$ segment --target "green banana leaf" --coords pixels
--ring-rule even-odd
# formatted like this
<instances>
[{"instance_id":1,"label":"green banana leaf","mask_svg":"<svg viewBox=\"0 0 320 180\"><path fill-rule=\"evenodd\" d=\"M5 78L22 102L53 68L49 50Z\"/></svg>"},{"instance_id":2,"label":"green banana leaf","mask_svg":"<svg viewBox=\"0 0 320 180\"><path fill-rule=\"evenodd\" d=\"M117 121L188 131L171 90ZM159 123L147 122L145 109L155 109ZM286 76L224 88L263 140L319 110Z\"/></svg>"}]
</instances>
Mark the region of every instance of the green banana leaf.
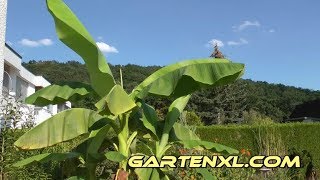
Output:
<instances>
[{"instance_id":1,"label":"green banana leaf","mask_svg":"<svg viewBox=\"0 0 320 180\"><path fill-rule=\"evenodd\" d=\"M142 113L142 117L140 118L142 121L145 128L151 131L152 134L149 134L156 139L154 140L159 140L163 133L164 134L169 134L172 127L176 121L180 116L181 113L185 107L189 100L191 96L187 95L179 98L174 101L170 106L168 110L168 112L166 116L165 121L160 121L158 117L157 116L156 112L153 107L143 102L141 102Z\"/></svg>"},{"instance_id":2,"label":"green banana leaf","mask_svg":"<svg viewBox=\"0 0 320 180\"><path fill-rule=\"evenodd\" d=\"M137 141L138 148L142 153L150 156L156 154L154 153L155 149L152 148L155 146L151 146L150 143L147 142L140 139Z\"/></svg>"},{"instance_id":3,"label":"green banana leaf","mask_svg":"<svg viewBox=\"0 0 320 180\"><path fill-rule=\"evenodd\" d=\"M183 140L178 142L184 145L184 148L190 149L200 147L202 147L208 150L210 150L214 152L217 152L227 154L238 154L239 152L239 151L230 147L220 144L207 141L197 140Z\"/></svg>"},{"instance_id":4,"label":"green banana leaf","mask_svg":"<svg viewBox=\"0 0 320 180\"><path fill-rule=\"evenodd\" d=\"M94 111L86 109L80 108L73 108L61 112L41 123L27 132L18 139L14 144L16 146L22 149L37 149L55 145L55 144L70 140L88 132L90 127L99 120L104 118L98 114Z\"/></svg>"},{"instance_id":5,"label":"green banana leaf","mask_svg":"<svg viewBox=\"0 0 320 180\"><path fill-rule=\"evenodd\" d=\"M136 106L135 102L129 96L120 85L115 85L110 91L107 95L94 105L101 111L104 112L106 112L107 115L109 111L110 112L114 115L118 115L126 112L130 110Z\"/></svg>"},{"instance_id":6,"label":"green banana leaf","mask_svg":"<svg viewBox=\"0 0 320 180\"><path fill-rule=\"evenodd\" d=\"M72 102L77 101L87 96L88 94L93 92L93 90L90 86L90 85L78 82L73 82L63 85L51 85L37 91L33 94L25 99L26 104L31 104L39 106L46 106L50 104L59 104L63 103L67 101L71 101Z\"/></svg>"},{"instance_id":7,"label":"green banana leaf","mask_svg":"<svg viewBox=\"0 0 320 180\"><path fill-rule=\"evenodd\" d=\"M178 142L179 143L185 146L183 147L188 149L200 147L216 152L230 154L238 154L239 152L238 150L216 143L206 141L202 141L197 135L188 128L179 123L175 123L173 127L173 131L170 135L170 141Z\"/></svg>"},{"instance_id":8,"label":"green banana leaf","mask_svg":"<svg viewBox=\"0 0 320 180\"><path fill-rule=\"evenodd\" d=\"M161 136L162 142L160 145L163 150L166 151L166 149L164 146L168 145L165 143L168 141L170 132L173 126L179 117L189 100L191 96L190 95L186 95L175 100L170 106L164 122L159 121L159 120L154 109L150 106L149 106L142 102L141 106L143 110L142 120L144 127L152 132L153 133L149 135L151 135L156 139L154 140L159 140Z\"/></svg>"},{"instance_id":9,"label":"green banana leaf","mask_svg":"<svg viewBox=\"0 0 320 180\"><path fill-rule=\"evenodd\" d=\"M87 68L90 76L91 84L94 90L102 97L106 95L111 89L115 84L114 78L103 54L99 49L96 44L96 43L84 26L67 5L61 0L47 0L47 5L48 9L55 21L56 31L59 38L62 42L82 57L85 62Z\"/></svg>"},{"instance_id":10,"label":"green banana leaf","mask_svg":"<svg viewBox=\"0 0 320 180\"><path fill-rule=\"evenodd\" d=\"M67 159L76 158L80 156L80 154L79 153L71 152L69 153L46 153L33 156L25 159L13 164L14 167L22 167L28 165L29 165L35 162L44 163L51 161L62 161Z\"/></svg>"},{"instance_id":11,"label":"green banana leaf","mask_svg":"<svg viewBox=\"0 0 320 180\"><path fill-rule=\"evenodd\" d=\"M155 110L152 106L149 105L144 102L141 102L142 113L142 117L140 118L143 123L143 124L147 129L151 131L153 137L157 140L159 140L158 133L158 123L159 119Z\"/></svg>"},{"instance_id":12,"label":"green banana leaf","mask_svg":"<svg viewBox=\"0 0 320 180\"><path fill-rule=\"evenodd\" d=\"M110 151L104 154L106 158L107 159L114 162L120 162L126 159L126 157L119 152L115 151Z\"/></svg>"},{"instance_id":13,"label":"green banana leaf","mask_svg":"<svg viewBox=\"0 0 320 180\"><path fill-rule=\"evenodd\" d=\"M180 116L187 104L191 96L192 95L187 95L176 99L170 106L168 110L168 114L166 115L164 129L163 133L169 133L175 123Z\"/></svg>"},{"instance_id":14,"label":"green banana leaf","mask_svg":"<svg viewBox=\"0 0 320 180\"><path fill-rule=\"evenodd\" d=\"M185 61L164 67L152 74L134 89L131 95L134 99L138 98L143 99L149 94L158 96L173 97L178 97L187 95L201 88L222 85L232 82L239 78L243 73L244 69L244 65L237 63L233 63L228 60L224 59L215 59L209 58L207 59L201 59Z\"/></svg>"},{"instance_id":15,"label":"green banana leaf","mask_svg":"<svg viewBox=\"0 0 320 180\"><path fill-rule=\"evenodd\" d=\"M139 179L144 180L150 180L150 178L154 169L155 168L135 168L135 172Z\"/></svg>"},{"instance_id":16,"label":"green banana leaf","mask_svg":"<svg viewBox=\"0 0 320 180\"><path fill-rule=\"evenodd\" d=\"M139 179L142 180L169 180L168 176L167 176L158 168L135 168L135 172Z\"/></svg>"},{"instance_id":17,"label":"green banana leaf","mask_svg":"<svg viewBox=\"0 0 320 180\"><path fill-rule=\"evenodd\" d=\"M111 127L110 125L106 125L100 129L92 131L89 136L91 139L90 143L87 149L87 153L89 153L93 154L98 153L99 149L101 145L105 139L106 137L107 139L108 131L109 131Z\"/></svg>"},{"instance_id":18,"label":"green banana leaf","mask_svg":"<svg viewBox=\"0 0 320 180\"><path fill-rule=\"evenodd\" d=\"M183 125L180 123L176 122L173 126L173 128L170 134L170 141L175 142L175 141L184 140L200 140L200 138L191 130L187 127Z\"/></svg>"}]
</instances>

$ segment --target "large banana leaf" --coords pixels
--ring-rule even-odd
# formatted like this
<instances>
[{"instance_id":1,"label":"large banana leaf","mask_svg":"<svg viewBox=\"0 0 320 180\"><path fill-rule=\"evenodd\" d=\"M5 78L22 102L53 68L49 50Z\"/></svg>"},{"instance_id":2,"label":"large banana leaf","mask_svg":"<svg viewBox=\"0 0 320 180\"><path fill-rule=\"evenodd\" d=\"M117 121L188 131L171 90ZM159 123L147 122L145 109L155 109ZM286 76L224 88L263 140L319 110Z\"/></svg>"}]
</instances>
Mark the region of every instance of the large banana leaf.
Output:
<instances>
[{"instance_id":1,"label":"large banana leaf","mask_svg":"<svg viewBox=\"0 0 320 180\"><path fill-rule=\"evenodd\" d=\"M174 124L180 116L181 113L190 99L191 95L187 95L176 99L170 106L164 122L164 126L163 128L161 140L159 146L157 150L157 157L158 157L164 154L170 146L168 146L168 142L170 137L170 133Z\"/></svg>"},{"instance_id":2,"label":"large banana leaf","mask_svg":"<svg viewBox=\"0 0 320 180\"><path fill-rule=\"evenodd\" d=\"M107 139L108 131L109 131L111 127L110 125L106 125L100 129L92 131L89 136L89 138L92 138L87 149L87 153L95 154L98 153L99 149L101 145L105 139L106 137Z\"/></svg>"},{"instance_id":3,"label":"large banana leaf","mask_svg":"<svg viewBox=\"0 0 320 180\"><path fill-rule=\"evenodd\" d=\"M89 129L94 123L104 118L98 114L94 111L86 109L80 108L74 108L72 109L66 110L59 113L41 123L27 132L18 139L14 144L16 146L22 149L37 149L55 145L55 144L70 140L83 134L88 133Z\"/></svg>"},{"instance_id":4,"label":"large banana leaf","mask_svg":"<svg viewBox=\"0 0 320 180\"><path fill-rule=\"evenodd\" d=\"M157 116L156 112L153 107L143 102L141 104L142 111L143 113L141 119L143 123L144 127L151 131L152 133L151 135L157 140L159 140L161 136L161 133L169 135L170 131L172 127L176 121L180 116L181 113L185 107L189 100L191 96L187 95L179 98L174 101L170 106L164 122L159 121L159 119Z\"/></svg>"},{"instance_id":5,"label":"large banana leaf","mask_svg":"<svg viewBox=\"0 0 320 180\"><path fill-rule=\"evenodd\" d=\"M25 99L26 104L31 104L39 106L45 106L51 104L58 104L63 103L67 101L72 101L70 102L77 101L83 98L93 91L93 90L90 86L90 85L78 82L71 82L73 83L68 83L64 85L51 85L37 91L33 94Z\"/></svg>"},{"instance_id":6,"label":"large banana leaf","mask_svg":"<svg viewBox=\"0 0 320 180\"><path fill-rule=\"evenodd\" d=\"M176 99L170 106L168 110L168 114L166 116L164 129L164 133L169 133L171 129L177 120L180 116L187 104L191 96L192 95L187 95Z\"/></svg>"},{"instance_id":7,"label":"large banana leaf","mask_svg":"<svg viewBox=\"0 0 320 180\"><path fill-rule=\"evenodd\" d=\"M31 164L35 162L44 163L51 161L62 161L68 159L75 158L80 156L80 154L75 152L72 152L68 153L47 153L36 155L20 161L12 165L15 167L22 167Z\"/></svg>"},{"instance_id":8,"label":"large banana leaf","mask_svg":"<svg viewBox=\"0 0 320 180\"><path fill-rule=\"evenodd\" d=\"M244 69L244 65L237 63L233 63L228 60L224 59L214 59L210 58L208 59L201 59L185 61L175 64L164 67L154 73L147 78L140 84L134 89L131 95L134 98L138 98L143 99L149 94L159 96L168 96L177 97L184 96L193 92L203 87L209 87L213 86L222 85L232 82L240 77L243 73Z\"/></svg>"},{"instance_id":9,"label":"large banana leaf","mask_svg":"<svg viewBox=\"0 0 320 180\"><path fill-rule=\"evenodd\" d=\"M57 35L62 42L82 57L85 62L87 68L90 76L92 86L95 91L102 97L106 95L111 89L115 84L111 71L102 53L97 46L94 40L84 26L69 8L62 0L47 0L47 6L49 11L53 17L55 22Z\"/></svg>"},{"instance_id":10,"label":"large banana leaf","mask_svg":"<svg viewBox=\"0 0 320 180\"><path fill-rule=\"evenodd\" d=\"M94 105L101 111L111 112L114 115L118 115L126 112L130 110L136 106L135 102L129 96L120 85L115 85L105 97L104 97Z\"/></svg>"},{"instance_id":11,"label":"large banana leaf","mask_svg":"<svg viewBox=\"0 0 320 180\"><path fill-rule=\"evenodd\" d=\"M238 150L216 143L206 141L202 141L197 135L188 128L179 123L175 123L173 127L173 131L170 135L170 139L171 141L175 141L182 144L184 147L189 149L194 148L200 147L216 152L231 154L237 154L239 153Z\"/></svg>"},{"instance_id":12,"label":"large banana leaf","mask_svg":"<svg viewBox=\"0 0 320 180\"><path fill-rule=\"evenodd\" d=\"M183 125L180 123L176 122L173 126L173 128L170 134L170 141L177 141L182 140L180 141L189 140L200 140L200 138L191 130L187 127Z\"/></svg>"}]
</instances>

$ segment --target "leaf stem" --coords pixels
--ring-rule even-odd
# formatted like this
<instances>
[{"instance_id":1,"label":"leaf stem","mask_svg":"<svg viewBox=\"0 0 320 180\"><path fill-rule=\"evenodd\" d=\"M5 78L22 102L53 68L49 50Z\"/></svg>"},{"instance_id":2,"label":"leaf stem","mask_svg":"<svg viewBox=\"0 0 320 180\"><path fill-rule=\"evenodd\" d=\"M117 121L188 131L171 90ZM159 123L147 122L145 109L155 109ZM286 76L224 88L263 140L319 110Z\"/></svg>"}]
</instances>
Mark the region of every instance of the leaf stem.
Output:
<instances>
[{"instance_id":1,"label":"leaf stem","mask_svg":"<svg viewBox=\"0 0 320 180\"><path fill-rule=\"evenodd\" d=\"M127 142L129 137L129 128L128 124L130 113L131 112L119 115L120 127L120 131L118 135L119 145L119 152L125 156L126 157L130 156L129 155L129 150ZM126 172L127 168L127 160L123 160L125 161L120 162L120 168L123 168Z\"/></svg>"},{"instance_id":2,"label":"leaf stem","mask_svg":"<svg viewBox=\"0 0 320 180\"><path fill-rule=\"evenodd\" d=\"M95 175L96 169L96 163L89 163L86 165L87 171L87 178L90 180L96 180L96 173Z\"/></svg>"},{"instance_id":3,"label":"leaf stem","mask_svg":"<svg viewBox=\"0 0 320 180\"><path fill-rule=\"evenodd\" d=\"M165 148L167 145L169 137L169 134L167 133L163 133L158 147L156 151L156 156L159 160L161 158L164 152Z\"/></svg>"},{"instance_id":4,"label":"leaf stem","mask_svg":"<svg viewBox=\"0 0 320 180\"><path fill-rule=\"evenodd\" d=\"M123 82L122 71L121 67L123 66L120 66L120 81L122 89L123 87Z\"/></svg>"}]
</instances>

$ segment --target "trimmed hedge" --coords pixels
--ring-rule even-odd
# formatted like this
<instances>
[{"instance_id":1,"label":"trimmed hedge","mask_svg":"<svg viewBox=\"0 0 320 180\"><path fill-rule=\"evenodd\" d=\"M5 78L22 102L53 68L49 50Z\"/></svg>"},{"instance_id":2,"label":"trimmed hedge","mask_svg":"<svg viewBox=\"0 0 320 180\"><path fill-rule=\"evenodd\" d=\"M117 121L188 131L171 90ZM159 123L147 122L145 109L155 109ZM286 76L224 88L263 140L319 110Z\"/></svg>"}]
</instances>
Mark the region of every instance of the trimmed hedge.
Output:
<instances>
[{"instance_id":1,"label":"trimmed hedge","mask_svg":"<svg viewBox=\"0 0 320 180\"><path fill-rule=\"evenodd\" d=\"M276 124L260 125L233 125L223 126L219 125L215 126L204 126L198 127L196 131L199 136L204 140L211 141L219 143L235 148L239 150L244 149L249 149L256 156L259 152L259 148L257 142L257 138L258 132L264 131L265 132L272 132L276 138L281 139L282 144L287 150L293 148L299 151L307 150L312 156L314 164L316 169L320 169L320 123L290 123L280 124Z\"/></svg>"},{"instance_id":2,"label":"trimmed hedge","mask_svg":"<svg viewBox=\"0 0 320 180\"><path fill-rule=\"evenodd\" d=\"M292 123L278 124L259 125L223 125L205 126L197 127L196 132L203 140L215 142L229 146L239 150L244 149L250 150L253 156L259 154L259 148L257 142L257 134L262 131L261 136L265 136L265 132L273 133L272 135L277 139L281 139L280 143L283 143L283 148L287 149L294 148L299 151L307 150L312 156L314 165L317 170L320 170L320 123ZM59 163L52 162L43 165L33 166L27 168L19 169L8 167L8 175L13 179L32 179L39 176L48 177L55 179L62 176L62 170ZM11 153L7 155L7 164L10 164L24 158L40 153L40 150L30 151L19 151L13 147L7 150ZM79 139L54 147L49 147L42 151L46 152L63 152L75 146L79 141ZM23 132L16 132L14 137L19 137ZM32 174L29 172L35 172Z\"/></svg>"},{"instance_id":3,"label":"trimmed hedge","mask_svg":"<svg viewBox=\"0 0 320 180\"><path fill-rule=\"evenodd\" d=\"M23 159L36 155L43 153L62 152L68 152L73 148L80 142L82 137L76 138L71 141L62 143L56 146L48 147L43 149L33 150L20 150L12 145L12 144L28 130L26 129L21 130L19 129L12 131L8 132L8 138L5 142L6 146L4 156L4 161L0 162L0 166L4 167L5 174L7 179L63 179L63 175L68 172L64 172L63 164L53 161L42 164L38 163L34 163L34 165L29 166L21 168L16 168L11 165Z\"/></svg>"}]
</instances>

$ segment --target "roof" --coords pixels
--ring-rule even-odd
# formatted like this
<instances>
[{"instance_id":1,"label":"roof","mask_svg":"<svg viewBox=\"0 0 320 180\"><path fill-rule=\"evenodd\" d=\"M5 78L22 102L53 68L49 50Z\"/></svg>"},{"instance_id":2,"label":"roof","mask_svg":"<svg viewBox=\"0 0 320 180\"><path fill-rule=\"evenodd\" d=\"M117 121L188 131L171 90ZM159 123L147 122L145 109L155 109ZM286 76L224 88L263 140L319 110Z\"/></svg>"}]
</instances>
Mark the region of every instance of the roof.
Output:
<instances>
[{"instance_id":1,"label":"roof","mask_svg":"<svg viewBox=\"0 0 320 180\"><path fill-rule=\"evenodd\" d=\"M16 55L21 59L22 59L22 56L17 52L9 45L6 43L5 42L5 46L9 49Z\"/></svg>"},{"instance_id":2,"label":"roof","mask_svg":"<svg viewBox=\"0 0 320 180\"><path fill-rule=\"evenodd\" d=\"M33 86L38 86L45 87L50 85L50 84L46 79L41 76L37 76L32 73L22 66L21 61L22 63L22 57L12 48L7 44L5 44L5 54L4 59L6 63L7 64L16 69L20 77L31 84L35 85Z\"/></svg>"},{"instance_id":3,"label":"roof","mask_svg":"<svg viewBox=\"0 0 320 180\"><path fill-rule=\"evenodd\" d=\"M320 118L310 117L299 117L297 118L293 118L285 120L284 122L288 122L291 121L292 123L292 121L296 122L309 121L316 122L314 121L320 122Z\"/></svg>"},{"instance_id":4,"label":"roof","mask_svg":"<svg viewBox=\"0 0 320 180\"><path fill-rule=\"evenodd\" d=\"M319 112L320 106L320 99L316 99L314 100L305 102L301 104L297 105L290 116L291 119L297 118L306 117L320 118L320 110Z\"/></svg>"}]
</instances>

